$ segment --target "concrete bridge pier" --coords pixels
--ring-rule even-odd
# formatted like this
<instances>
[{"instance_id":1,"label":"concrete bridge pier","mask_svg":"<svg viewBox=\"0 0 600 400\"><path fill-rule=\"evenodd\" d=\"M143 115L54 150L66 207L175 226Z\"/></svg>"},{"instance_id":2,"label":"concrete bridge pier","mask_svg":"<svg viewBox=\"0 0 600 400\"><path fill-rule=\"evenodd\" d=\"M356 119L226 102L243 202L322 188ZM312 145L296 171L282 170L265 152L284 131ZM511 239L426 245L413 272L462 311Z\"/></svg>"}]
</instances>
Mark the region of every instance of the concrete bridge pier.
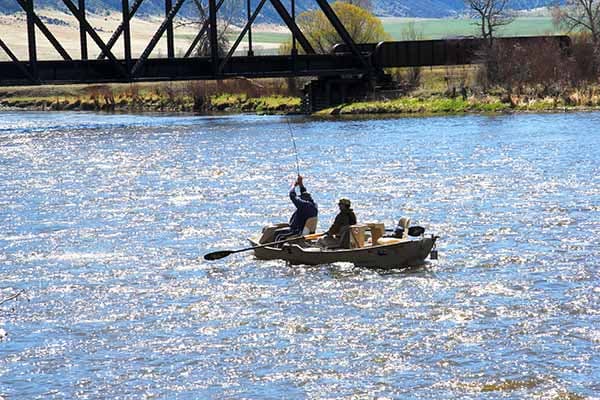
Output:
<instances>
[{"instance_id":1,"label":"concrete bridge pier","mask_svg":"<svg viewBox=\"0 0 600 400\"><path fill-rule=\"evenodd\" d=\"M335 75L333 76L321 77L306 84L303 89L302 111L305 113L310 113L348 102L364 98L374 89L370 79L365 78L361 76L339 76Z\"/></svg>"},{"instance_id":2,"label":"concrete bridge pier","mask_svg":"<svg viewBox=\"0 0 600 400\"><path fill-rule=\"evenodd\" d=\"M389 75L381 74L381 76L375 77L367 75L357 76L343 76L337 75L322 77L311 81L303 87L302 112L306 113L310 113L349 102L365 100L371 97L379 90L383 88L388 88L393 85L393 81Z\"/></svg>"}]
</instances>

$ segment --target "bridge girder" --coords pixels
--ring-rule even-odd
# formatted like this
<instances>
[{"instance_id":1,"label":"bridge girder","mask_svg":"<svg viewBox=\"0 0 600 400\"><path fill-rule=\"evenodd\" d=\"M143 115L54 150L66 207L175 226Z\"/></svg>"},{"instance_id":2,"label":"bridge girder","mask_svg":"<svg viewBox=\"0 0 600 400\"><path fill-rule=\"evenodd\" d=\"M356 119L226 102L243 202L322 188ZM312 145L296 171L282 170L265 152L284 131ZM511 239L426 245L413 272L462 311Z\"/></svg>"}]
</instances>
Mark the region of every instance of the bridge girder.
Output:
<instances>
[{"instance_id":1,"label":"bridge girder","mask_svg":"<svg viewBox=\"0 0 600 400\"><path fill-rule=\"evenodd\" d=\"M252 12L250 0L247 0L247 22L227 54L223 57L217 53L217 14L225 0L208 0L208 16L183 57L174 57L173 21L186 0L165 0L165 17L139 57L131 58L131 44L130 21L145 0L135 0L129 7L129 0L122 0L122 20L106 44L86 19L85 0L77 0L78 6L71 0L61 0L78 20L80 29L81 60L72 58L35 12L33 0L16 0L27 15L28 60L19 60L4 41L0 37L0 46L12 61L0 62L0 86L29 84L116 82L126 82L172 80L217 79L240 76L253 77L329 76L349 74L376 77L384 68L395 67L469 64L477 61L477 51L484 44L480 39L472 38L356 44L326 0L314 0L344 42L335 46L330 54L316 54L310 43L295 22L295 2L291 0L291 14L281 0L261 0ZM254 56L251 47L252 24L267 1L271 3L292 34L293 47L290 55L274 56ZM36 28L44 35L60 55L63 60L38 60L36 45ZM211 50L209 57L191 57L193 50L204 34L208 36ZM167 38L167 58L150 58L151 53L166 32ZM249 35L249 56L232 56L245 35ZM97 59L88 59L87 39L88 35L100 49ZM499 41L516 42L548 40L548 36L523 38L504 38ZM124 58L119 60L113 51L114 45L122 36ZM570 40L565 36L550 38L558 41L561 46L568 46ZM295 47L297 41L306 54L298 54Z\"/></svg>"},{"instance_id":2,"label":"bridge girder","mask_svg":"<svg viewBox=\"0 0 600 400\"><path fill-rule=\"evenodd\" d=\"M145 63L153 65L162 63L154 61L150 62L150 55L165 32L167 36L167 62L163 65L173 65L173 59L181 63L183 70L190 64L206 65L206 60L202 58L190 63L182 59L190 57L193 47L189 48L184 57L175 57L174 50L173 20L186 0L177 0L174 5L171 0L165 0L165 18L140 56L134 61L131 57L131 44L130 21L144 0L135 0L130 8L128 0L122 0L122 21L106 44L86 18L85 0L78 0L78 6L71 0L62 0L69 11L79 22L81 60L76 60L72 58L36 13L33 0L16 0L27 15L28 60L18 60L7 44L0 37L1 47L10 58L10 62L0 62L0 73L5 72L0 78L0 85L4 85L9 81L15 81L15 71L21 78L16 81L28 84L36 84L48 82L48 77L63 75L62 71L74 71L78 68L83 68L83 73L75 73L87 81L96 74L86 74L85 71L103 71L102 81L132 81L144 80L147 74L143 72ZM291 0L291 14L280 0L263 0L252 14L249 0L247 0L248 18L246 26L238 36L233 49L224 57L220 57L218 53L217 32L218 12L224 0L208 0L208 17L193 42L194 47L206 33L210 46L210 65L213 74L208 74L203 70L191 75L206 77L210 75L210 79L217 79L229 75L228 70L233 70L238 75L253 75L257 73L252 67L253 61L246 58L233 57L235 48L247 33L250 39L252 24L265 2L269 1L292 33L293 45L293 61L300 64L289 69L303 71L307 63L296 56L296 41L308 55L314 55L315 51L295 21L295 2ZM343 25L325 0L315 0L315 4L323 11L350 50L353 56L362 67L357 69L362 73L373 73L368 57L361 53ZM62 64L53 61L37 60L36 26L53 46L63 59ZM97 62L88 59L88 50L87 37L91 38L101 50ZM124 42L123 59L117 58L113 52L113 46L121 36ZM227 67L234 58L236 67L246 61L250 67L247 71ZM331 72L339 70L356 69L353 65L343 65L339 68L333 68ZM263 74L270 76L278 74L277 68L269 72L267 67ZM166 76L171 76L168 68L162 73ZM179 76L171 79L189 79L189 76L183 77ZM252 54L251 46L248 53Z\"/></svg>"}]
</instances>

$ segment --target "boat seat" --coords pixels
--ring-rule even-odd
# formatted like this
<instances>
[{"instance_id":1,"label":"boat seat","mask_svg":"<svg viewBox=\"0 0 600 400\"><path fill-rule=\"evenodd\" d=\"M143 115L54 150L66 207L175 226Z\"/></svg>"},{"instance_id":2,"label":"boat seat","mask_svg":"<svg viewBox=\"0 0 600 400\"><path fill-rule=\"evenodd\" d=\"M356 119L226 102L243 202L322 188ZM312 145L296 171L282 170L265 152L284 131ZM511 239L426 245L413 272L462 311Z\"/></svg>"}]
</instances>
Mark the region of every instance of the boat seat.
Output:
<instances>
[{"instance_id":1,"label":"boat seat","mask_svg":"<svg viewBox=\"0 0 600 400\"><path fill-rule=\"evenodd\" d=\"M268 225L264 227L263 226L262 232L264 232L268 229L273 229L271 228L277 229L285 227L289 227L289 224L287 223L276 223Z\"/></svg>"},{"instance_id":2,"label":"boat seat","mask_svg":"<svg viewBox=\"0 0 600 400\"><path fill-rule=\"evenodd\" d=\"M408 233L410 222L410 218L406 217L401 217L399 220L397 227L402 229L402 237L403 239L408 237Z\"/></svg>"},{"instance_id":3,"label":"boat seat","mask_svg":"<svg viewBox=\"0 0 600 400\"><path fill-rule=\"evenodd\" d=\"M261 238L259 240L259 244L269 243L270 242L274 241L276 232L277 228L278 229L289 227L289 224L285 223L279 223L275 224L271 224L264 227L263 226Z\"/></svg>"},{"instance_id":4,"label":"boat seat","mask_svg":"<svg viewBox=\"0 0 600 400\"><path fill-rule=\"evenodd\" d=\"M318 218L319 217L311 217L310 219L309 217L305 223L302 233L303 236L306 235L315 233L317 228Z\"/></svg>"}]
</instances>

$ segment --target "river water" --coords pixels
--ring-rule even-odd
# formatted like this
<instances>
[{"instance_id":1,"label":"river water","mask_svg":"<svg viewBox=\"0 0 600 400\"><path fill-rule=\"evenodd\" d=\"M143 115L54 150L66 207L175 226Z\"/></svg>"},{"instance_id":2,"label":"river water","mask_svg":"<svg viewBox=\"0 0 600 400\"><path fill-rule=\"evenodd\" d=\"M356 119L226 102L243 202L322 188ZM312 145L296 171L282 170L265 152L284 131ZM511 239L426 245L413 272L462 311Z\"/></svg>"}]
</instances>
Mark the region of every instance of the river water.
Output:
<instances>
[{"instance_id":1,"label":"river water","mask_svg":"<svg viewBox=\"0 0 600 400\"><path fill-rule=\"evenodd\" d=\"M320 120L271 116L181 116L3 112L0 123L0 301L24 290L21 295L0 305L0 398L240 399L365 398L509 398L572 399L600 397L600 133L600 113L340 120ZM359 221L382 221L389 227L403 215L439 236L440 258L412 271L373 271L337 264L316 267L290 266L281 261L260 262L246 251L211 263L201 258L208 251L242 248L266 223L286 221L293 210L286 193L296 171L290 128L293 132L306 185L320 206L319 229L326 229L335 215L337 197L350 197Z\"/></svg>"}]
</instances>

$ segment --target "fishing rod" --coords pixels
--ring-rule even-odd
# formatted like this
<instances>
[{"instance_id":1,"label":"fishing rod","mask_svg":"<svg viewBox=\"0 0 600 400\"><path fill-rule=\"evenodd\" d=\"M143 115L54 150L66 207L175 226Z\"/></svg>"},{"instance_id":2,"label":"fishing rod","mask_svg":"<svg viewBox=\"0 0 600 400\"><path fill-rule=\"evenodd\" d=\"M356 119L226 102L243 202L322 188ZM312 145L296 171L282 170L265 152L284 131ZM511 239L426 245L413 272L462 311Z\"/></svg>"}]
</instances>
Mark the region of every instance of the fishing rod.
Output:
<instances>
[{"instance_id":1,"label":"fishing rod","mask_svg":"<svg viewBox=\"0 0 600 400\"><path fill-rule=\"evenodd\" d=\"M289 119L285 117L288 127L292 141L294 150L295 158L296 161L297 175L300 176L299 163L298 153L295 140Z\"/></svg>"}]
</instances>

